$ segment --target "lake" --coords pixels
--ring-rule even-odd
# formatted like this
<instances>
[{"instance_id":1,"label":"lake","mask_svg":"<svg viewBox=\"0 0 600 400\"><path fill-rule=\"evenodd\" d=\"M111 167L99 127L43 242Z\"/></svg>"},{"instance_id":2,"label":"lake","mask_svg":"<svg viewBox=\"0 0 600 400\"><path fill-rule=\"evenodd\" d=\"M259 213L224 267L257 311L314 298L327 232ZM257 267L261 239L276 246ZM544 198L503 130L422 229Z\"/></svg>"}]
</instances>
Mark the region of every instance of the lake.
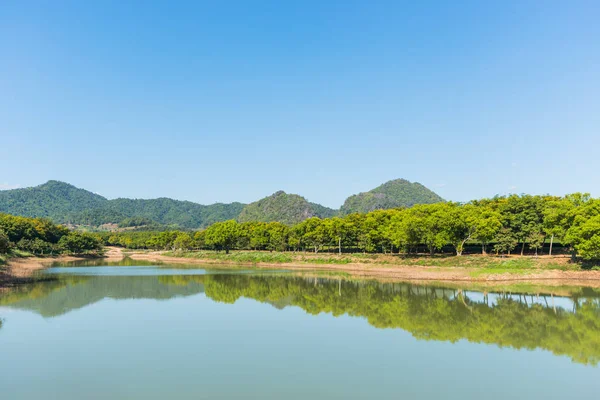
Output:
<instances>
[{"instance_id":1,"label":"lake","mask_svg":"<svg viewBox=\"0 0 600 400\"><path fill-rule=\"evenodd\" d=\"M549 289L520 286L494 292L448 286L349 280L320 273L304 274L276 271L204 269L163 265L144 265L132 261L119 266L56 266L43 273L50 279L0 294L0 397L4 399L377 399L546 399L597 398L600 388L600 291L588 288L564 287Z\"/></svg>"}]
</instances>

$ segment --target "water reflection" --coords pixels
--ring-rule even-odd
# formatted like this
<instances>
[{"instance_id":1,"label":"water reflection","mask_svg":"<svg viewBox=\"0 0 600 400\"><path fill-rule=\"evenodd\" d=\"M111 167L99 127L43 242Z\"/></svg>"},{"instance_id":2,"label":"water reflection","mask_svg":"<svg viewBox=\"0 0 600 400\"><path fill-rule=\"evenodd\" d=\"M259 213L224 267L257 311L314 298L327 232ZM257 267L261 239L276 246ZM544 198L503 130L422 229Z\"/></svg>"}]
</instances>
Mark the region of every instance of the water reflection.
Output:
<instances>
[{"instance_id":1,"label":"water reflection","mask_svg":"<svg viewBox=\"0 0 600 400\"><path fill-rule=\"evenodd\" d=\"M270 304L276 308L299 307L310 314L329 313L335 316L346 315L365 318L369 324L377 328L403 329L419 339L455 342L464 339L471 342L492 344L519 349L545 349L557 355L564 355L579 363L596 365L600 360L600 296L596 290L583 288L572 291L569 297L548 294L488 293L402 283L388 284L285 275L208 274L204 275L103 276L60 276L57 280L29 285L0 295L0 305L34 311L46 317L57 316L107 298L118 299L142 298L163 300L202 293L214 301L232 303L243 297Z\"/></svg>"}]
</instances>

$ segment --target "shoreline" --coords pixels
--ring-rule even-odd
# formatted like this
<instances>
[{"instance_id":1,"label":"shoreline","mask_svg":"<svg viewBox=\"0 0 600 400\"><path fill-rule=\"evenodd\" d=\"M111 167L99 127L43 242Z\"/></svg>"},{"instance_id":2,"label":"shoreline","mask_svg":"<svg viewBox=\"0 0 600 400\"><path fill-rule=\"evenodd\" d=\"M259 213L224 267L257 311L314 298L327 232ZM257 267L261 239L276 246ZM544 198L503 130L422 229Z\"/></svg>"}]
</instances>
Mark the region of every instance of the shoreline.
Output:
<instances>
[{"instance_id":1,"label":"shoreline","mask_svg":"<svg viewBox=\"0 0 600 400\"><path fill-rule=\"evenodd\" d=\"M35 281L34 274L39 271L49 267L53 264L59 262L66 262L92 260L115 261L121 261L124 257L120 248L110 247L103 256L94 257L84 256L72 256L64 255L44 257L26 257L9 259L7 264L0 268L0 290Z\"/></svg>"},{"instance_id":2,"label":"shoreline","mask_svg":"<svg viewBox=\"0 0 600 400\"><path fill-rule=\"evenodd\" d=\"M134 260L155 262L204 266L238 266L265 269L275 269L314 273L329 272L347 275L353 278L364 279L372 279L388 282L444 282L467 283L492 286L502 284L512 285L523 284L542 284L546 286L582 286L596 288L600 288L600 271L527 270L516 269L513 273L491 273L487 274L479 268L424 266L403 265L399 264L391 265L360 263L336 264L321 264L306 262L284 262L280 263L258 262L245 262L169 256L162 254L164 252L130 252L126 256Z\"/></svg>"},{"instance_id":3,"label":"shoreline","mask_svg":"<svg viewBox=\"0 0 600 400\"><path fill-rule=\"evenodd\" d=\"M99 260L107 262L117 262L127 257L134 260L175 264L183 264L208 267L215 266L222 268L247 267L263 269L290 270L317 276L325 273L358 279L372 279L384 282L442 283L471 284L490 287L501 285L513 286L527 284L550 286L578 286L600 288L600 271L570 271L551 269L536 269L532 270L522 269L500 273L486 273L485 269L459 266L454 267L365 263L355 262L343 264L314 263L297 261L276 263L272 262L242 262L230 260L218 260L207 258L195 258L165 255L163 251L131 251L116 247L108 247L104 255L99 257L71 256L38 257L15 258L10 260L0 273L0 289L12 287L20 284L32 282L36 272L49 267L52 263L92 260Z\"/></svg>"}]
</instances>

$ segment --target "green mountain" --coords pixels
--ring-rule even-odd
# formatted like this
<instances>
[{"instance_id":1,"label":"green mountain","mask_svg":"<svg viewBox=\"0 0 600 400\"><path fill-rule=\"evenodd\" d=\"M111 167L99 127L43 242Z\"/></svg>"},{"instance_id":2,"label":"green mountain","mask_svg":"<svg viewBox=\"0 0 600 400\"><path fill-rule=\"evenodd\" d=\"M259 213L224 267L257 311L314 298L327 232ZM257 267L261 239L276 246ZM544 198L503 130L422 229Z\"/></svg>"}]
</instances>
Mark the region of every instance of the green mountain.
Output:
<instances>
[{"instance_id":1,"label":"green mountain","mask_svg":"<svg viewBox=\"0 0 600 400\"><path fill-rule=\"evenodd\" d=\"M445 201L441 197L424 186L417 182L413 183L403 179L389 181L378 187L370 191L348 197L340 209L340 214L345 215L356 212L366 213L378 209L389 209L403 207L410 207L416 204L428 204Z\"/></svg>"},{"instance_id":2,"label":"green mountain","mask_svg":"<svg viewBox=\"0 0 600 400\"><path fill-rule=\"evenodd\" d=\"M288 194L283 191L278 191L272 195L247 205L243 209L237 219L241 222L255 221L268 222L277 221L288 224L293 224L315 216L322 218L330 217L336 215L336 210L331 209L318 204L308 202L305 198L295 194Z\"/></svg>"},{"instance_id":3,"label":"green mountain","mask_svg":"<svg viewBox=\"0 0 600 400\"><path fill-rule=\"evenodd\" d=\"M215 222L236 218L244 207L241 203L202 205L187 201L181 201L164 198L146 200L140 199L121 199L109 200L101 196L63 182L55 181L50 181L37 187L0 191L0 212L31 217L47 217L58 223L98 226L107 223L117 223L137 217L145 221L153 221L158 224L173 225L184 228L194 228L205 227Z\"/></svg>"},{"instance_id":4,"label":"green mountain","mask_svg":"<svg viewBox=\"0 0 600 400\"><path fill-rule=\"evenodd\" d=\"M276 221L292 224L314 216L324 218L337 215L338 211L307 201L304 197L279 191L270 196L247 205L239 203L203 205L187 201L181 201L168 198L146 199L131 199L121 198L109 200L99 195L63 182L49 181L36 187L0 191L0 212L31 217L47 217L58 223L78 225L98 226L104 224L118 224L123 227L131 227L146 225L146 229L169 226L194 229L207 227L215 222L236 219L241 222L250 221L260 221L267 222ZM354 212L367 212L377 209L386 209L411 206L420 203L433 203L443 201L443 199L422 185L401 179L388 182L370 191L349 197L339 211L342 216Z\"/></svg>"},{"instance_id":5,"label":"green mountain","mask_svg":"<svg viewBox=\"0 0 600 400\"><path fill-rule=\"evenodd\" d=\"M64 220L66 215L100 207L105 204L108 200L100 195L81 189L67 183L51 180L44 184L35 187L0 191L0 212L30 217L48 217L58 222L67 222Z\"/></svg>"},{"instance_id":6,"label":"green mountain","mask_svg":"<svg viewBox=\"0 0 600 400\"><path fill-rule=\"evenodd\" d=\"M124 215L130 217L142 217L166 225L176 225L187 228L200 228L208 226L215 222L223 221L236 218L240 213L244 206L242 203L232 203L228 204L218 203L210 205L202 205L188 201L180 201L167 198L149 199L132 199L118 198L120 199L110 200L102 209L118 215Z\"/></svg>"}]
</instances>

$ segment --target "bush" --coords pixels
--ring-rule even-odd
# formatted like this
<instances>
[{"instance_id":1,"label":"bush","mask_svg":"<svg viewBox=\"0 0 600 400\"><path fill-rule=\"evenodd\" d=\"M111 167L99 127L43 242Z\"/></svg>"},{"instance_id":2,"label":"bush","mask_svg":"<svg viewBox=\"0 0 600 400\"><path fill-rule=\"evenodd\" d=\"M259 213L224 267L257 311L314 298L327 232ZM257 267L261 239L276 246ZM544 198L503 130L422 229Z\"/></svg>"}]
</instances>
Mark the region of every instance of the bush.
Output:
<instances>
[{"instance_id":1,"label":"bush","mask_svg":"<svg viewBox=\"0 0 600 400\"><path fill-rule=\"evenodd\" d=\"M73 231L61 238L58 244L59 248L65 252L75 254L80 254L100 251L102 248L102 242L96 237L87 233L81 233Z\"/></svg>"},{"instance_id":2,"label":"bush","mask_svg":"<svg viewBox=\"0 0 600 400\"><path fill-rule=\"evenodd\" d=\"M4 231L0 230L0 254L5 254L9 252L12 247L12 244Z\"/></svg>"}]
</instances>

